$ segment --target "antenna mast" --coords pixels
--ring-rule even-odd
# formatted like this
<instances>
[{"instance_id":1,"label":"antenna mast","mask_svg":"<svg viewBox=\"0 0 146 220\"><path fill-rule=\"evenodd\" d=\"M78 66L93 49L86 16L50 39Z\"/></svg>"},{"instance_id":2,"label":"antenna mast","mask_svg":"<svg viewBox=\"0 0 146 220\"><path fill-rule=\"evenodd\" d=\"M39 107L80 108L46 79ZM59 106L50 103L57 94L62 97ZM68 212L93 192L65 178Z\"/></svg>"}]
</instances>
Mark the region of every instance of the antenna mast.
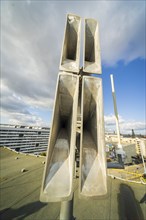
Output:
<instances>
[{"instance_id":1,"label":"antenna mast","mask_svg":"<svg viewBox=\"0 0 146 220\"><path fill-rule=\"evenodd\" d=\"M112 93L114 106L115 117L116 123L117 134L118 140L118 148L122 148L120 137L120 132L119 123L118 114L116 100L115 90L114 85L114 81L112 73L110 76L111 80Z\"/></svg>"}]
</instances>

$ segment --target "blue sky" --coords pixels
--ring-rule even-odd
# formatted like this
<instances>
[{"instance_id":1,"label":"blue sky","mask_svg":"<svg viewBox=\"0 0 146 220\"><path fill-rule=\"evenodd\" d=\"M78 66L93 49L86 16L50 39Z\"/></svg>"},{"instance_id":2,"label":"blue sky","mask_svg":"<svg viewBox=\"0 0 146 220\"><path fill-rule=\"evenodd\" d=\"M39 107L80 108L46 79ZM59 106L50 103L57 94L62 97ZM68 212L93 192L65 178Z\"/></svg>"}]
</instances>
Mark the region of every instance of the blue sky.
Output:
<instances>
[{"instance_id":1,"label":"blue sky","mask_svg":"<svg viewBox=\"0 0 146 220\"><path fill-rule=\"evenodd\" d=\"M109 112L113 112L112 94L111 91L110 74L113 74L114 78L115 87L117 102L117 106L120 114L126 119L144 120L145 118L145 86L146 82L145 73L145 60L143 59L137 59L125 65L122 61L118 63L115 67L108 67L103 68L103 84L104 88L105 114L108 114Z\"/></svg>"},{"instance_id":2,"label":"blue sky","mask_svg":"<svg viewBox=\"0 0 146 220\"><path fill-rule=\"evenodd\" d=\"M110 74L113 74L116 94L117 106L120 119L120 126L124 132L126 125L130 134L130 127L134 129L136 133L145 133L146 100L146 78L145 59L137 59L126 64L121 61L114 67L103 67L103 74L102 79L103 77L104 105L104 109L105 117L107 114L109 121L109 126L106 127L114 131L114 126L112 126L113 120L113 102L111 90ZM111 115L111 120L109 119Z\"/></svg>"},{"instance_id":3,"label":"blue sky","mask_svg":"<svg viewBox=\"0 0 146 220\"><path fill-rule=\"evenodd\" d=\"M14 123L28 125L34 125L47 126L51 124L51 119L55 93L56 81L59 69L59 64L63 38L66 16L67 13L73 13L85 18L94 18L99 22L100 30L100 37L102 64L102 74L103 84L105 125L106 131L111 131L115 130L115 125L113 104L110 81L110 74L114 75L115 86L120 123L120 129L122 133L131 133L131 129L135 129L135 133L146 133L145 118L146 111L145 106L145 81L146 83L145 74L145 51L146 47L145 36L146 32L145 15L145 1L50 1L1 1L1 96L1 123Z\"/></svg>"}]
</instances>

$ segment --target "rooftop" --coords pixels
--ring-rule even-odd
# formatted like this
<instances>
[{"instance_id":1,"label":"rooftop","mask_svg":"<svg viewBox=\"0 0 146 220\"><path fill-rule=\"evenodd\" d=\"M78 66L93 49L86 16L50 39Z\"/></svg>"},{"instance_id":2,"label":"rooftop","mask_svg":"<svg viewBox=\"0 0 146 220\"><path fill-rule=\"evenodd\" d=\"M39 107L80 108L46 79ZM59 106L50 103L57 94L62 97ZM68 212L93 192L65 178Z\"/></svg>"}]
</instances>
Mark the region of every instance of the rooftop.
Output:
<instances>
[{"instance_id":1,"label":"rooftop","mask_svg":"<svg viewBox=\"0 0 146 220\"><path fill-rule=\"evenodd\" d=\"M0 199L0 219L3 220L17 219L36 220L52 220L59 219L60 207L60 203L40 203L39 198L41 184L45 158L22 154L18 154L14 152L7 149L0 147L0 157L1 169L0 190L1 194ZM76 220L89 220L93 219L108 220L106 219L116 220L120 219L121 220L126 218L132 220L137 219L141 220L146 219L145 205L146 199L146 185L125 182L114 178L108 177L108 194L106 198L95 200L88 199L84 200L79 199L78 190L78 179L74 179L74 217L76 217ZM23 168L27 172L21 172Z\"/></svg>"},{"instance_id":2,"label":"rooftop","mask_svg":"<svg viewBox=\"0 0 146 220\"><path fill-rule=\"evenodd\" d=\"M8 130L13 129L17 130L18 129L22 130L25 129L23 130L28 129L26 130L30 129L34 130L32 129L37 130L50 130L50 128L49 127L35 126L21 125L7 124L0 124L0 129L3 129Z\"/></svg>"}]
</instances>

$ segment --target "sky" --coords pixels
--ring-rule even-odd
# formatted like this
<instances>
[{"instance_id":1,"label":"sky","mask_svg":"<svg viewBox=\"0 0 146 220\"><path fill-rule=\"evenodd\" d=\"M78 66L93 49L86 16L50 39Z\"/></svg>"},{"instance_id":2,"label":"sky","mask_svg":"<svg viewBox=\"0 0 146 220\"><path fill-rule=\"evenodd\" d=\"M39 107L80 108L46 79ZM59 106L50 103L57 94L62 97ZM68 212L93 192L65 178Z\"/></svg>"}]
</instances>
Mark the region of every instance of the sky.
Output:
<instances>
[{"instance_id":1,"label":"sky","mask_svg":"<svg viewBox=\"0 0 146 220\"><path fill-rule=\"evenodd\" d=\"M50 126L51 123L57 77L59 70L59 65L63 39L66 17L67 13L77 14L83 18L92 18L97 20L99 24L100 43L102 64L102 73L101 77L103 82L103 92L105 131L110 132L115 131L115 121L110 79L110 74L113 74L115 87L120 126L121 133L131 133L132 128L138 134L146 134L146 108L145 110L146 102L145 88L146 80L146 43L145 39L146 31L146 5L145 1L63 1L38 1L1 1L1 123L5 123L40 126ZM83 60L81 51L80 61Z\"/></svg>"}]
</instances>

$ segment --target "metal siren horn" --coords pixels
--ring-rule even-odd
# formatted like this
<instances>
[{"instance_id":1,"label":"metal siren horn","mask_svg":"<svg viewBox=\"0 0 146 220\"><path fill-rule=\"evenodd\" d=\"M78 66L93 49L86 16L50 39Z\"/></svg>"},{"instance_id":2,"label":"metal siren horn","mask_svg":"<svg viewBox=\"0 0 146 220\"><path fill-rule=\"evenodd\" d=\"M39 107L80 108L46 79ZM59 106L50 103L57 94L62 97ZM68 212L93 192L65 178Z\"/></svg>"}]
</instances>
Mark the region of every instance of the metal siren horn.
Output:
<instances>
[{"instance_id":1,"label":"metal siren horn","mask_svg":"<svg viewBox=\"0 0 146 220\"><path fill-rule=\"evenodd\" d=\"M106 162L105 152L104 145L105 147L104 138L104 131L103 108L102 85L102 79L88 76L83 76L82 89L81 111L82 117L81 133L80 152L80 180L79 189L80 197L86 197L90 198L104 196L107 192L107 185Z\"/></svg>"},{"instance_id":2,"label":"metal siren horn","mask_svg":"<svg viewBox=\"0 0 146 220\"><path fill-rule=\"evenodd\" d=\"M79 67L80 49L80 36L81 22L81 18L78 16L70 14L68 14L67 17L66 25L65 29L63 45L62 50L60 64L60 70L78 73L79 71Z\"/></svg>"},{"instance_id":3,"label":"metal siren horn","mask_svg":"<svg viewBox=\"0 0 146 220\"><path fill-rule=\"evenodd\" d=\"M41 191L40 200L43 202L52 202L63 201L68 200L72 198L73 181L74 163L75 148L76 138L76 125L77 111L78 97L79 79L78 75L68 74L70 73L61 72L58 77L57 87L55 99L55 103L53 113L53 117L49 141L46 161L43 180Z\"/></svg>"},{"instance_id":4,"label":"metal siren horn","mask_svg":"<svg viewBox=\"0 0 146 220\"><path fill-rule=\"evenodd\" d=\"M84 21L85 25L84 42L84 51L83 67L83 71L90 74L90 73L101 74L101 62L100 51L99 34L99 29L97 21L93 19L85 19Z\"/></svg>"}]
</instances>

